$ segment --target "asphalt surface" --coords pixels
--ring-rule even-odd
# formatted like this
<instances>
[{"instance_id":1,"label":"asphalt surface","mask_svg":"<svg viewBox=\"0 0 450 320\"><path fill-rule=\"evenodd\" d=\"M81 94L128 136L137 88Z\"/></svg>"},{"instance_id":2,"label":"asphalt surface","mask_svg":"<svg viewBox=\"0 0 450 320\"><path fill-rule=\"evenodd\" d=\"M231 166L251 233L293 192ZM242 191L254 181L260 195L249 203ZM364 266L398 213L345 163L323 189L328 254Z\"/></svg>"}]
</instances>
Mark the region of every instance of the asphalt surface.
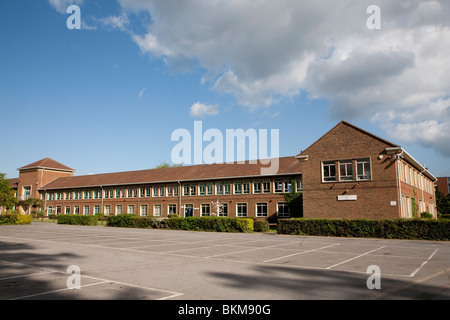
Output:
<instances>
[{"instance_id":1,"label":"asphalt surface","mask_svg":"<svg viewBox=\"0 0 450 320\"><path fill-rule=\"evenodd\" d=\"M259 233L247 234L135 229L62 225L35 222L30 225L0 226L0 300L148 300L306 300L403 299L450 299L450 242L343 238L290 236L270 233Z\"/></svg>"}]
</instances>

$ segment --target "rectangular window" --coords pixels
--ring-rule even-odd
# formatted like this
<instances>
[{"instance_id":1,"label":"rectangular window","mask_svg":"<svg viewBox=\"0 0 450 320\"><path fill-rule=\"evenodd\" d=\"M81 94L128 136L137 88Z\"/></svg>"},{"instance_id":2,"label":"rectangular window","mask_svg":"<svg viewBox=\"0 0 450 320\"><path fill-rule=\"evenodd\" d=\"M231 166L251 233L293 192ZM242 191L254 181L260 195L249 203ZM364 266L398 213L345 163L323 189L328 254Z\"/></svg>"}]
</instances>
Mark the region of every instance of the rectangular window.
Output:
<instances>
[{"instance_id":1,"label":"rectangular window","mask_svg":"<svg viewBox=\"0 0 450 320\"><path fill-rule=\"evenodd\" d=\"M263 181L263 193L269 193L271 192L270 188L271 184L270 181L266 180L267 181Z\"/></svg>"},{"instance_id":2,"label":"rectangular window","mask_svg":"<svg viewBox=\"0 0 450 320\"><path fill-rule=\"evenodd\" d=\"M65 214L68 215L70 214L70 206L66 206L65 209Z\"/></svg>"},{"instance_id":3,"label":"rectangular window","mask_svg":"<svg viewBox=\"0 0 450 320\"><path fill-rule=\"evenodd\" d=\"M356 160L357 174L357 179L360 180L371 180L371 173L370 158L366 158L364 159L360 159Z\"/></svg>"},{"instance_id":4,"label":"rectangular window","mask_svg":"<svg viewBox=\"0 0 450 320\"><path fill-rule=\"evenodd\" d=\"M260 194L261 192L261 181L253 181L253 193L256 194Z\"/></svg>"},{"instance_id":5,"label":"rectangular window","mask_svg":"<svg viewBox=\"0 0 450 320\"><path fill-rule=\"evenodd\" d=\"M190 189L189 185L183 185L183 196L189 196L189 189L190 191L189 187Z\"/></svg>"},{"instance_id":6,"label":"rectangular window","mask_svg":"<svg viewBox=\"0 0 450 320\"><path fill-rule=\"evenodd\" d=\"M160 186L159 189L159 197L164 197L165 193L165 188L164 186Z\"/></svg>"},{"instance_id":7,"label":"rectangular window","mask_svg":"<svg viewBox=\"0 0 450 320\"><path fill-rule=\"evenodd\" d=\"M74 206L74 213L75 215L79 215L80 214L80 210L79 206Z\"/></svg>"},{"instance_id":8,"label":"rectangular window","mask_svg":"<svg viewBox=\"0 0 450 320\"><path fill-rule=\"evenodd\" d=\"M138 193L140 193L140 197L143 198L145 197L145 188L140 188L140 192Z\"/></svg>"},{"instance_id":9,"label":"rectangular window","mask_svg":"<svg viewBox=\"0 0 450 320\"><path fill-rule=\"evenodd\" d=\"M205 194L205 185L204 183L200 183L198 187L199 189L199 193L198 191L199 196L204 196Z\"/></svg>"},{"instance_id":10,"label":"rectangular window","mask_svg":"<svg viewBox=\"0 0 450 320\"><path fill-rule=\"evenodd\" d=\"M228 203L221 203L219 207L219 214L217 215L221 216L226 217L228 216Z\"/></svg>"},{"instance_id":11,"label":"rectangular window","mask_svg":"<svg viewBox=\"0 0 450 320\"><path fill-rule=\"evenodd\" d=\"M210 204L201 204L201 216L210 216Z\"/></svg>"},{"instance_id":12,"label":"rectangular window","mask_svg":"<svg viewBox=\"0 0 450 320\"><path fill-rule=\"evenodd\" d=\"M129 214L133 214L135 213L135 209L134 205L128 205L127 212Z\"/></svg>"},{"instance_id":13,"label":"rectangular window","mask_svg":"<svg viewBox=\"0 0 450 320\"><path fill-rule=\"evenodd\" d=\"M123 209L122 205L116 205L116 215L122 214L123 213Z\"/></svg>"},{"instance_id":14,"label":"rectangular window","mask_svg":"<svg viewBox=\"0 0 450 320\"><path fill-rule=\"evenodd\" d=\"M244 181L242 184L242 193L245 194L249 194L250 192L250 182L248 181Z\"/></svg>"},{"instance_id":15,"label":"rectangular window","mask_svg":"<svg viewBox=\"0 0 450 320\"><path fill-rule=\"evenodd\" d=\"M353 180L353 161L351 160L347 160L349 161L340 161L339 164L340 181L349 181Z\"/></svg>"},{"instance_id":16,"label":"rectangular window","mask_svg":"<svg viewBox=\"0 0 450 320\"><path fill-rule=\"evenodd\" d=\"M332 181L336 181L336 166L335 161L328 161L322 163L323 179L324 182Z\"/></svg>"},{"instance_id":17,"label":"rectangular window","mask_svg":"<svg viewBox=\"0 0 450 320\"><path fill-rule=\"evenodd\" d=\"M84 206L84 209L83 214L85 215L89 215L89 206Z\"/></svg>"},{"instance_id":18,"label":"rectangular window","mask_svg":"<svg viewBox=\"0 0 450 320\"><path fill-rule=\"evenodd\" d=\"M104 214L106 215L110 215L111 213L111 205L105 205L104 210Z\"/></svg>"},{"instance_id":19,"label":"rectangular window","mask_svg":"<svg viewBox=\"0 0 450 320\"><path fill-rule=\"evenodd\" d=\"M242 192L242 186L241 182L235 182L233 183L234 185L234 194L241 194Z\"/></svg>"},{"instance_id":20,"label":"rectangular window","mask_svg":"<svg viewBox=\"0 0 450 320\"><path fill-rule=\"evenodd\" d=\"M59 215L61 214L61 206L57 206L56 209L56 214Z\"/></svg>"},{"instance_id":21,"label":"rectangular window","mask_svg":"<svg viewBox=\"0 0 450 320\"><path fill-rule=\"evenodd\" d=\"M223 182L216 182L216 195L222 195L223 193Z\"/></svg>"},{"instance_id":22,"label":"rectangular window","mask_svg":"<svg viewBox=\"0 0 450 320\"><path fill-rule=\"evenodd\" d=\"M274 182L274 192L277 193L281 193L283 190L283 183L281 179L276 179Z\"/></svg>"},{"instance_id":23,"label":"rectangular window","mask_svg":"<svg viewBox=\"0 0 450 320\"><path fill-rule=\"evenodd\" d=\"M174 185L173 188L173 196L176 196L177 197L179 193L178 194L179 190L177 189L179 189L177 185Z\"/></svg>"},{"instance_id":24,"label":"rectangular window","mask_svg":"<svg viewBox=\"0 0 450 320\"><path fill-rule=\"evenodd\" d=\"M288 203L280 202L282 203L277 203L277 213L279 217L290 217L290 212L289 208Z\"/></svg>"},{"instance_id":25,"label":"rectangular window","mask_svg":"<svg viewBox=\"0 0 450 320\"><path fill-rule=\"evenodd\" d=\"M150 187L146 187L145 190L145 197L150 197L151 195L151 188Z\"/></svg>"},{"instance_id":26,"label":"rectangular window","mask_svg":"<svg viewBox=\"0 0 450 320\"><path fill-rule=\"evenodd\" d=\"M53 214L53 207L52 206L48 206L47 209L47 215L49 215Z\"/></svg>"},{"instance_id":27,"label":"rectangular window","mask_svg":"<svg viewBox=\"0 0 450 320\"><path fill-rule=\"evenodd\" d=\"M94 208L94 214L98 214L100 211L100 206L99 205L95 205Z\"/></svg>"},{"instance_id":28,"label":"rectangular window","mask_svg":"<svg viewBox=\"0 0 450 320\"><path fill-rule=\"evenodd\" d=\"M177 209L176 204L168 204L168 214L177 214Z\"/></svg>"},{"instance_id":29,"label":"rectangular window","mask_svg":"<svg viewBox=\"0 0 450 320\"><path fill-rule=\"evenodd\" d=\"M153 190L152 196L154 197L158 197L159 192L159 188L156 186L155 187L154 185Z\"/></svg>"},{"instance_id":30,"label":"rectangular window","mask_svg":"<svg viewBox=\"0 0 450 320\"><path fill-rule=\"evenodd\" d=\"M148 214L148 205L141 205L140 210L140 215L143 216L147 216Z\"/></svg>"},{"instance_id":31,"label":"rectangular window","mask_svg":"<svg viewBox=\"0 0 450 320\"><path fill-rule=\"evenodd\" d=\"M208 195L212 195L213 193L213 185L212 183L208 183L206 186L206 194Z\"/></svg>"},{"instance_id":32,"label":"rectangular window","mask_svg":"<svg viewBox=\"0 0 450 320\"><path fill-rule=\"evenodd\" d=\"M161 209L161 205L159 204L155 204L157 205L154 205L153 215L156 216L161 216L162 214Z\"/></svg>"},{"instance_id":33,"label":"rectangular window","mask_svg":"<svg viewBox=\"0 0 450 320\"><path fill-rule=\"evenodd\" d=\"M31 196L31 186L25 186L27 187L23 187L24 195L24 200L28 200Z\"/></svg>"},{"instance_id":34,"label":"rectangular window","mask_svg":"<svg viewBox=\"0 0 450 320\"><path fill-rule=\"evenodd\" d=\"M226 195L230 195L231 193L231 183L229 182L225 182L224 185L224 193L222 194Z\"/></svg>"},{"instance_id":35,"label":"rectangular window","mask_svg":"<svg viewBox=\"0 0 450 320\"><path fill-rule=\"evenodd\" d=\"M268 215L268 207L267 203L256 203L256 216L259 217L267 217Z\"/></svg>"},{"instance_id":36,"label":"rectangular window","mask_svg":"<svg viewBox=\"0 0 450 320\"><path fill-rule=\"evenodd\" d=\"M172 197L173 195L173 187L174 186L170 185L168 186L167 187L167 197Z\"/></svg>"},{"instance_id":37,"label":"rectangular window","mask_svg":"<svg viewBox=\"0 0 450 320\"><path fill-rule=\"evenodd\" d=\"M195 196L196 194L196 184L191 184L190 187L190 194L191 196Z\"/></svg>"},{"instance_id":38,"label":"rectangular window","mask_svg":"<svg viewBox=\"0 0 450 320\"><path fill-rule=\"evenodd\" d=\"M292 183L291 179L284 179L283 184L284 190L282 190L286 193L292 192Z\"/></svg>"},{"instance_id":39,"label":"rectangular window","mask_svg":"<svg viewBox=\"0 0 450 320\"><path fill-rule=\"evenodd\" d=\"M239 217L246 217L247 215L247 204L245 203L237 203L236 206L236 216Z\"/></svg>"}]
</instances>

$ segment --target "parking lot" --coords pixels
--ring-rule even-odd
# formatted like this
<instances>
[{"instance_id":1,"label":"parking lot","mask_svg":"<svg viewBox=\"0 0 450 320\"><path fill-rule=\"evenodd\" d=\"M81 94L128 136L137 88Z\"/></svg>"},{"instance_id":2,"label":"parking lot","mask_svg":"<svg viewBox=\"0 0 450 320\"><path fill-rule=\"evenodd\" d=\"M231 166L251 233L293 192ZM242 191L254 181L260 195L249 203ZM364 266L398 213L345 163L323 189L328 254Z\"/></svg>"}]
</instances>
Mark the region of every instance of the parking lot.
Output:
<instances>
[{"instance_id":1,"label":"parking lot","mask_svg":"<svg viewBox=\"0 0 450 320\"><path fill-rule=\"evenodd\" d=\"M291 236L268 233L257 233L247 234L135 229L59 225L51 223L33 223L29 225L0 226L0 300L40 299L91 299L114 300L118 299L183 300L230 300L357 299L450 299L450 242ZM367 283L370 276L373 281L379 281L380 288L369 289ZM368 272L370 266L379 267L379 278ZM67 272L70 266L78 267L79 273Z\"/></svg>"}]
</instances>

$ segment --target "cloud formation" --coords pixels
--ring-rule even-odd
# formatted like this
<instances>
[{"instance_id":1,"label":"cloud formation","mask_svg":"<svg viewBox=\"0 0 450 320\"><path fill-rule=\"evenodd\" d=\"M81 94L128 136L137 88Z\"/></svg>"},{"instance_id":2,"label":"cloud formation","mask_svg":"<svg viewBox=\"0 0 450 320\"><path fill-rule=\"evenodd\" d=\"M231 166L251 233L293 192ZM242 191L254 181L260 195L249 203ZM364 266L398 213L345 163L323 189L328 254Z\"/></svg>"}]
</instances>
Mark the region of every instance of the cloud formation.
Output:
<instances>
[{"instance_id":1,"label":"cloud formation","mask_svg":"<svg viewBox=\"0 0 450 320\"><path fill-rule=\"evenodd\" d=\"M203 118L207 115L217 115L219 112L219 107L215 105L209 105L198 102L196 102L191 106L190 110L190 114L192 117L196 117Z\"/></svg>"},{"instance_id":2,"label":"cloud formation","mask_svg":"<svg viewBox=\"0 0 450 320\"><path fill-rule=\"evenodd\" d=\"M148 14L151 18L141 33L129 33L142 52L165 61L168 66L186 70L188 64L200 66L205 72L201 81L217 92L233 95L239 105L254 110L267 107L306 91L310 99L325 99L330 101L329 113L336 119L367 119L378 125L397 141L416 142L450 156L450 111L450 4L448 0L378 0L377 4L381 10L381 30L369 30L365 24L369 16L366 9L373 4L373 0L288 0L270 1L188 0L184 1L170 0L118 0L124 12ZM127 26L119 20L109 22L118 24L119 29ZM48 0L57 4L65 0Z\"/></svg>"}]
</instances>

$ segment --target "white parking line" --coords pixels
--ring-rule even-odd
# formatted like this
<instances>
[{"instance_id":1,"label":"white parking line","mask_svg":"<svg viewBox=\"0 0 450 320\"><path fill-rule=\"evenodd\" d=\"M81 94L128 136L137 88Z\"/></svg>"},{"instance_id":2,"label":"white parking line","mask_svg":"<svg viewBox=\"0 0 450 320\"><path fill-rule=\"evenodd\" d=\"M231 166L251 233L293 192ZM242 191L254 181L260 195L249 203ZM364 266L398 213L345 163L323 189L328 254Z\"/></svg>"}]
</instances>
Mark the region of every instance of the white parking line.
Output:
<instances>
[{"instance_id":1,"label":"white parking line","mask_svg":"<svg viewBox=\"0 0 450 320\"><path fill-rule=\"evenodd\" d=\"M418 268L409 275L410 277L414 277L422 268L424 266L429 262L439 249L436 249Z\"/></svg>"},{"instance_id":2,"label":"white parking line","mask_svg":"<svg viewBox=\"0 0 450 320\"><path fill-rule=\"evenodd\" d=\"M386 247L387 246L383 246L378 248L364 253L352 258L339 263L333 265L326 268L328 270L332 268L346 263L361 257L371 253L377 251Z\"/></svg>"},{"instance_id":3,"label":"white parking line","mask_svg":"<svg viewBox=\"0 0 450 320\"><path fill-rule=\"evenodd\" d=\"M288 255L276 258L270 259L263 261L263 263L266 263L285 258L290 257L307 253L316 251L327 248L339 245L341 244L339 243L335 244L334 244L318 248L305 251Z\"/></svg>"}]
</instances>

